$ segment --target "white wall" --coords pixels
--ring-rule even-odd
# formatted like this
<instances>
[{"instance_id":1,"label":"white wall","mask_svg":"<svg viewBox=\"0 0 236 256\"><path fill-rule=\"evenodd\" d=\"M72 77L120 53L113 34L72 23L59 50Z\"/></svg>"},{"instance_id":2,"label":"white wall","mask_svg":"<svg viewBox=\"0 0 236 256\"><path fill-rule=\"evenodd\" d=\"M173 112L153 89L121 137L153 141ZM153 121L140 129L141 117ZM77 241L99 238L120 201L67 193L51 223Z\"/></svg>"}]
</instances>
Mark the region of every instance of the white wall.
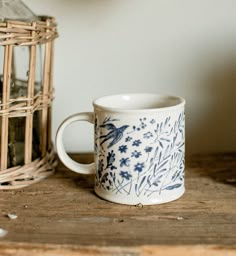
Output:
<instances>
[{"instance_id":1,"label":"white wall","mask_svg":"<svg viewBox=\"0 0 236 256\"><path fill-rule=\"evenodd\" d=\"M236 150L236 4L236 0L99 0L24 0L37 14L46 14L55 16L58 22L60 37L56 42L55 69L54 85L56 90L55 96L53 126L54 134L60 122L69 115L76 112L92 110L91 101L101 95L125 92L151 92L180 95L186 99L187 153ZM92 127L88 124L73 125L67 130L65 141L68 151L77 151L83 152L92 150Z\"/></svg>"}]
</instances>

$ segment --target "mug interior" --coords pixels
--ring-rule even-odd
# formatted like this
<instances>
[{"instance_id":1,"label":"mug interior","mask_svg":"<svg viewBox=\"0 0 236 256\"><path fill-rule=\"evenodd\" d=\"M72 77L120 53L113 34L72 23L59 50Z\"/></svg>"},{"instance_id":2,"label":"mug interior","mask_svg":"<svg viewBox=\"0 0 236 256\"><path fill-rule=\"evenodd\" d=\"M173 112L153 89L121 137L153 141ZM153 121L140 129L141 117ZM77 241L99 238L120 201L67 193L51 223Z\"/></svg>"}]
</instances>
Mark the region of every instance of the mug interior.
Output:
<instances>
[{"instance_id":1,"label":"mug interior","mask_svg":"<svg viewBox=\"0 0 236 256\"><path fill-rule=\"evenodd\" d=\"M160 109L173 107L181 105L184 105L185 103L184 99L174 96L169 96L154 94L145 94L139 93L141 94L123 94L106 96L96 99L93 103L95 107L106 108L117 110L143 110Z\"/></svg>"}]
</instances>

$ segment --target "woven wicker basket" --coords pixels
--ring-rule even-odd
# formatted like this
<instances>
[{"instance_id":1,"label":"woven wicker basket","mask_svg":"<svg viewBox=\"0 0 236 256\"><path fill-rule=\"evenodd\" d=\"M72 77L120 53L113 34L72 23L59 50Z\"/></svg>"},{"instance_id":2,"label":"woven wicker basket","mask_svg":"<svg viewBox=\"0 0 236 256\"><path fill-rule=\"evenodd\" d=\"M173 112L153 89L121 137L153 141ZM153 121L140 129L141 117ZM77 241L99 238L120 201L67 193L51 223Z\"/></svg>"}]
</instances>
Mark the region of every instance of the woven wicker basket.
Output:
<instances>
[{"instance_id":1,"label":"woven wicker basket","mask_svg":"<svg viewBox=\"0 0 236 256\"><path fill-rule=\"evenodd\" d=\"M54 172L56 164L56 159L51 138L51 107L53 96L52 79L54 40L58 35L55 20L50 17L39 17L39 20L32 22L26 22L9 20L5 22L0 23L0 47L3 47L4 54L2 78L1 77L2 88L0 102L0 178L0 189L11 189L22 188L45 178ZM25 46L29 49L29 65L27 73L28 78L26 81L15 78L14 71L14 57L14 49ZM43 72L40 90L35 90L36 83L35 78L36 54L36 49L39 45L43 45L44 49L43 64L42 70ZM11 128L14 119L14 125L18 122L23 122L23 149L22 147L23 162L19 164L15 160L15 150L14 145L22 132L18 129ZM25 95L17 97L12 97L12 80L14 80L14 85L20 86L26 90ZM37 119L40 127L39 140L34 140L35 120ZM34 149L37 145L38 150L35 155ZM12 160L9 165L9 156Z\"/></svg>"}]
</instances>

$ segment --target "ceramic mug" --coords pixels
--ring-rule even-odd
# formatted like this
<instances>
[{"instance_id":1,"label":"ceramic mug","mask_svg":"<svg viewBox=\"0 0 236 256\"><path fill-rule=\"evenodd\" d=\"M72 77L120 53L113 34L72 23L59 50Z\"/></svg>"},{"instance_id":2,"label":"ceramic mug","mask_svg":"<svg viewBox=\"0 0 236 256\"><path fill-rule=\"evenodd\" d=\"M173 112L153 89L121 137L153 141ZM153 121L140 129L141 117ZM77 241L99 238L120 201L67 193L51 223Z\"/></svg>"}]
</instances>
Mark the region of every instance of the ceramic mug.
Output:
<instances>
[{"instance_id":1,"label":"ceramic mug","mask_svg":"<svg viewBox=\"0 0 236 256\"><path fill-rule=\"evenodd\" d=\"M143 93L139 94L128 94L105 96L97 99L93 102L94 112L90 112L78 113L69 117L62 123L57 132L56 139L56 146L58 155L61 160L69 169L78 173L87 174L95 174L95 193L100 197L112 202L131 205L141 204L146 205L165 203L175 200L182 196L185 190L184 183L185 136L185 116L184 109L185 103L184 99L177 97ZM64 129L70 124L78 121L88 121L94 125L94 163L88 165L84 164L78 163L71 159L66 152L62 141Z\"/></svg>"}]
</instances>

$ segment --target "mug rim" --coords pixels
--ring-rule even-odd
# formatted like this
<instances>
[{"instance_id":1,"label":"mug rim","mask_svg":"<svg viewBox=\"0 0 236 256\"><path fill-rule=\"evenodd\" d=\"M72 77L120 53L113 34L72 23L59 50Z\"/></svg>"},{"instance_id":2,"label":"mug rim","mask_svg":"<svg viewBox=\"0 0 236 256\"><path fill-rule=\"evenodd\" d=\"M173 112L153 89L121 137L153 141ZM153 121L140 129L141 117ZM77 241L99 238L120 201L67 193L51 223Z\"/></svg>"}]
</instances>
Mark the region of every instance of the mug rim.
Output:
<instances>
[{"instance_id":1,"label":"mug rim","mask_svg":"<svg viewBox=\"0 0 236 256\"><path fill-rule=\"evenodd\" d=\"M149 93L123 93L119 94L112 94L99 97L93 100L93 104L94 108L112 112L130 113L151 112L160 112L178 109L185 106L186 102L184 98L177 96L169 95L165 94ZM178 103L174 105L167 106L161 107L139 108L132 108L112 107L106 106L98 102L113 97L132 97L130 96L136 97L140 96L147 97L156 97L170 99L174 99L178 101Z\"/></svg>"}]
</instances>

